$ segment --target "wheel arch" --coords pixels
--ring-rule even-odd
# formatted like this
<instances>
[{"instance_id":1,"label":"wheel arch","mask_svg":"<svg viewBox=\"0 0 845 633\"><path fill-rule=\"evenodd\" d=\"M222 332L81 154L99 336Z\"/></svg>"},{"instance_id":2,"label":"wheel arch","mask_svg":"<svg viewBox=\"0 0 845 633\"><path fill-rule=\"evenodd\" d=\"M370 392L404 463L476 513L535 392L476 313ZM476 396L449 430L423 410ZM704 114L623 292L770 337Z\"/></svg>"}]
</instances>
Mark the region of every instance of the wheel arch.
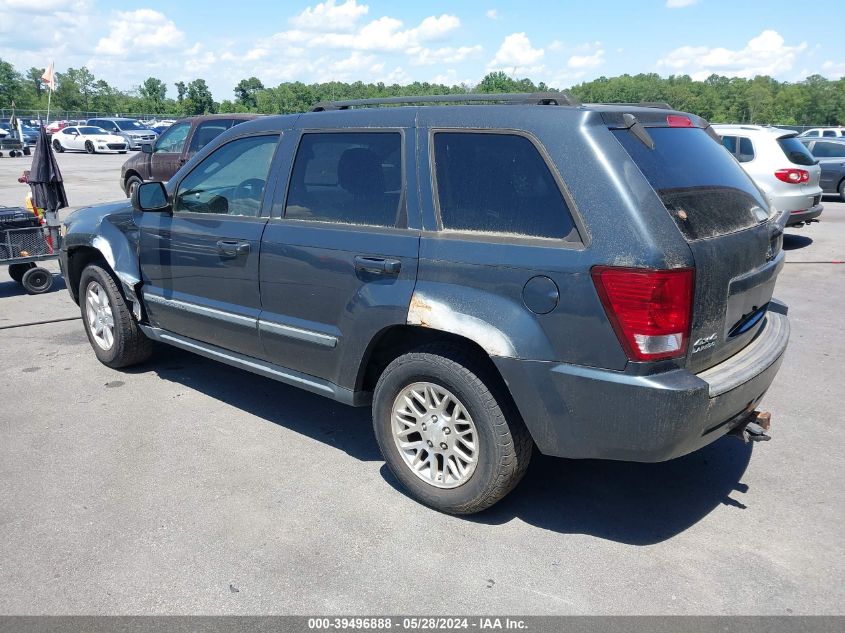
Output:
<instances>
[{"instance_id":1,"label":"wheel arch","mask_svg":"<svg viewBox=\"0 0 845 633\"><path fill-rule=\"evenodd\" d=\"M437 343L447 344L463 351L483 370L484 377L493 383L489 386L505 398L506 402L500 404L510 407L514 411L518 411L504 379L488 353L476 342L464 336L446 331L415 325L393 325L382 330L372 339L363 356L358 370L355 391L372 392L384 369L394 360L405 353Z\"/></svg>"}]
</instances>

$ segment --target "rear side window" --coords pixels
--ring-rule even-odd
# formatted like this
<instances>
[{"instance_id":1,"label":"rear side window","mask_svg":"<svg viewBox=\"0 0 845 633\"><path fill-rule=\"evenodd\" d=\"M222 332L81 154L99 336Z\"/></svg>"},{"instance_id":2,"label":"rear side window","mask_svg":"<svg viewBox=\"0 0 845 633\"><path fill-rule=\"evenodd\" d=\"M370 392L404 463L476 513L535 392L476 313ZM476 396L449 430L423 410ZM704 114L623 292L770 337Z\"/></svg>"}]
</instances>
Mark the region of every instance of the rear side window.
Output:
<instances>
[{"instance_id":1,"label":"rear side window","mask_svg":"<svg viewBox=\"0 0 845 633\"><path fill-rule=\"evenodd\" d=\"M614 135L631 156L662 201L684 236L690 241L735 232L753 226L768 216L768 206L759 190L739 165L718 146L704 130L697 128L649 128L648 131L656 146L652 150L627 130L614 130Z\"/></svg>"},{"instance_id":2,"label":"rear side window","mask_svg":"<svg viewBox=\"0 0 845 633\"><path fill-rule=\"evenodd\" d=\"M308 133L303 135L294 162L285 210L285 218L349 224L392 227L406 223L399 219L402 198L402 174L401 135L397 132L381 132L351 133Z\"/></svg>"},{"instance_id":3,"label":"rear side window","mask_svg":"<svg viewBox=\"0 0 845 633\"><path fill-rule=\"evenodd\" d=\"M755 157L755 153L752 141L746 137L739 137L739 150L737 156L739 162L751 162Z\"/></svg>"},{"instance_id":4,"label":"rear side window","mask_svg":"<svg viewBox=\"0 0 845 633\"><path fill-rule=\"evenodd\" d=\"M737 137L733 136L722 136L722 142L723 146L730 152L733 154L736 154L737 144Z\"/></svg>"},{"instance_id":5,"label":"rear side window","mask_svg":"<svg viewBox=\"0 0 845 633\"><path fill-rule=\"evenodd\" d=\"M571 214L560 189L548 166L533 143L525 137L513 134L498 134L455 132L439 132L434 134L434 156L441 226L447 230L507 234L562 239L578 237Z\"/></svg>"},{"instance_id":6,"label":"rear side window","mask_svg":"<svg viewBox=\"0 0 845 633\"><path fill-rule=\"evenodd\" d=\"M196 153L215 138L231 127L232 121L224 119L222 120L218 119L200 123L197 127L191 140L189 151L191 153Z\"/></svg>"},{"instance_id":7,"label":"rear side window","mask_svg":"<svg viewBox=\"0 0 845 633\"><path fill-rule=\"evenodd\" d=\"M845 157L845 143L817 142L816 143L813 149L813 156L820 158L827 158L834 157L832 158Z\"/></svg>"},{"instance_id":8,"label":"rear side window","mask_svg":"<svg viewBox=\"0 0 845 633\"><path fill-rule=\"evenodd\" d=\"M795 137L778 138L778 143L789 161L795 164L807 166L816 165L816 160L803 143L802 143Z\"/></svg>"},{"instance_id":9,"label":"rear side window","mask_svg":"<svg viewBox=\"0 0 845 633\"><path fill-rule=\"evenodd\" d=\"M823 132L823 136L826 137L835 137L836 135L835 131L831 130L827 130Z\"/></svg>"}]
</instances>

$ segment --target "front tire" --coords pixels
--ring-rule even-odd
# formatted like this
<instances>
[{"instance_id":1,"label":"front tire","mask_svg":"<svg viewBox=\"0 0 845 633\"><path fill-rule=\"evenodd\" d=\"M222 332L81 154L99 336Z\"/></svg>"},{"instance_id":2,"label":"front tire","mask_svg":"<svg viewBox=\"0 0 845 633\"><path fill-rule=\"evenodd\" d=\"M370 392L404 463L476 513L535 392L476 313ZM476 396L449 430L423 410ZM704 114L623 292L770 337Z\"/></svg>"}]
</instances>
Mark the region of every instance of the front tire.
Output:
<instances>
[{"instance_id":1,"label":"front tire","mask_svg":"<svg viewBox=\"0 0 845 633\"><path fill-rule=\"evenodd\" d=\"M53 148L57 153L61 153L64 152L64 147L63 147L58 139L54 139L52 143Z\"/></svg>"},{"instance_id":2,"label":"front tire","mask_svg":"<svg viewBox=\"0 0 845 633\"><path fill-rule=\"evenodd\" d=\"M843 179L839 184L838 190L840 199L843 202L845 202L845 179Z\"/></svg>"},{"instance_id":3,"label":"front tire","mask_svg":"<svg viewBox=\"0 0 845 633\"><path fill-rule=\"evenodd\" d=\"M91 264L85 268L81 276L79 290L80 306L82 318L89 341L97 357L104 365L114 368L120 368L140 363L148 359L152 351L152 343L143 333L133 317L119 290L116 280L108 271L96 264Z\"/></svg>"},{"instance_id":4,"label":"front tire","mask_svg":"<svg viewBox=\"0 0 845 633\"><path fill-rule=\"evenodd\" d=\"M86 141L85 144L85 149L88 154L92 154L96 153L96 151L95 147L91 141Z\"/></svg>"},{"instance_id":5,"label":"front tire","mask_svg":"<svg viewBox=\"0 0 845 633\"><path fill-rule=\"evenodd\" d=\"M380 377L374 392L373 421L376 438L389 468L412 497L424 504L441 511L454 514L471 514L488 508L506 496L519 482L527 469L533 445L527 429L490 369L459 348L438 343L401 356L389 364Z\"/></svg>"}]
</instances>

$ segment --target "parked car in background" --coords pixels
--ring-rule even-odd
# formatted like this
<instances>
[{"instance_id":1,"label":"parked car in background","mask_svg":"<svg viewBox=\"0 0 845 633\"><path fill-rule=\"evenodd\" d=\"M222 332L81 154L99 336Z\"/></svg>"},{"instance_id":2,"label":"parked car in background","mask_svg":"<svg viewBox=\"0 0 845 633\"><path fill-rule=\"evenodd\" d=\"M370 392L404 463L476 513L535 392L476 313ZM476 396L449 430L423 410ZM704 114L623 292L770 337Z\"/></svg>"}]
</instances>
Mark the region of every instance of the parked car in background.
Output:
<instances>
[{"instance_id":1,"label":"parked car in background","mask_svg":"<svg viewBox=\"0 0 845 633\"><path fill-rule=\"evenodd\" d=\"M244 121L256 118L255 114L227 114L223 115L202 115L182 119L170 125L154 143L142 148L142 152L128 159L121 169L121 185L128 197L132 191L140 182L155 181L167 182L189 158L217 136L233 126Z\"/></svg>"},{"instance_id":2,"label":"parked car in background","mask_svg":"<svg viewBox=\"0 0 845 633\"><path fill-rule=\"evenodd\" d=\"M802 138L817 138L821 137L830 138L836 138L845 137L845 128L841 127L830 127L826 128L813 128L805 131L798 135Z\"/></svg>"},{"instance_id":3,"label":"parked car in background","mask_svg":"<svg viewBox=\"0 0 845 633\"><path fill-rule=\"evenodd\" d=\"M730 433L764 440L768 417L755 410L780 368L790 333L786 307L772 297L783 264L782 228L760 190L712 136L704 119L657 106L579 104L560 93L534 95L451 95L439 97L448 105L381 107L371 101L322 104L311 113L257 118L221 133L164 183L141 183L130 200L80 209L65 220L60 266L97 359L112 368L144 362L156 340L355 406L372 406L374 434L389 468L412 497L441 511L464 514L481 511L509 493L524 474L535 445L544 455L651 462L679 457ZM193 122L187 121L165 142L184 147ZM457 105L480 98L509 105Z\"/></svg>"},{"instance_id":4,"label":"parked car in background","mask_svg":"<svg viewBox=\"0 0 845 633\"><path fill-rule=\"evenodd\" d=\"M160 125L154 125L149 129L152 129L159 136L165 132L172 124L162 124Z\"/></svg>"},{"instance_id":5,"label":"parked car in background","mask_svg":"<svg viewBox=\"0 0 845 633\"><path fill-rule=\"evenodd\" d=\"M54 150L60 152L67 150L85 151L90 154L115 152L123 154L128 151L128 144L124 137L109 132L99 127L86 125L87 126L72 126L64 128L52 136L51 142Z\"/></svg>"},{"instance_id":6,"label":"parked car in background","mask_svg":"<svg viewBox=\"0 0 845 633\"><path fill-rule=\"evenodd\" d=\"M145 143L151 143L155 141L157 137L156 133L133 119L112 117L106 118L97 118L88 120L87 125L101 128L110 133L123 137L126 141L130 149L139 149Z\"/></svg>"},{"instance_id":7,"label":"parked car in background","mask_svg":"<svg viewBox=\"0 0 845 633\"><path fill-rule=\"evenodd\" d=\"M68 125L68 121L64 120L57 120L49 123L45 125L46 132L50 135L54 134Z\"/></svg>"},{"instance_id":8,"label":"parked car in background","mask_svg":"<svg viewBox=\"0 0 845 633\"><path fill-rule=\"evenodd\" d=\"M797 131L753 125L720 125L711 126L721 138L723 144L735 157L780 212L789 214L785 225L799 227L817 220L823 209L821 202L822 190L819 185L821 170L815 159L797 137Z\"/></svg>"},{"instance_id":9,"label":"parked car in background","mask_svg":"<svg viewBox=\"0 0 845 633\"><path fill-rule=\"evenodd\" d=\"M839 139L826 139L822 140L802 139L802 143L806 146L814 157L818 160L821 171L820 184L824 193L839 195L841 200L845 203L845 138Z\"/></svg>"}]
</instances>

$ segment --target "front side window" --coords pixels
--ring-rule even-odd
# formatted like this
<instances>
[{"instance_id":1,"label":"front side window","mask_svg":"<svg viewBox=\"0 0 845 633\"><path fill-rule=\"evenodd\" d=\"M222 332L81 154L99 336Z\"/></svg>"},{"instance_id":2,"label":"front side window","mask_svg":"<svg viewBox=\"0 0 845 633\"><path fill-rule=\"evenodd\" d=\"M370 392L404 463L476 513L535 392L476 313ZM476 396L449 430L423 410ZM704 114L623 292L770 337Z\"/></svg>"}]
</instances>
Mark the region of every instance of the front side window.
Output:
<instances>
[{"instance_id":1,"label":"front side window","mask_svg":"<svg viewBox=\"0 0 845 633\"><path fill-rule=\"evenodd\" d=\"M231 120L226 119L224 120L213 120L200 123L197 127L192 138L189 150L191 154L197 152L231 126Z\"/></svg>"},{"instance_id":2,"label":"front side window","mask_svg":"<svg viewBox=\"0 0 845 633\"><path fill-rule=\"evenodd\" d=\"M278 141L278 135L267 135L237 139L218 148L197 165L180 183L173 204L174 212L186 212L255 217L259 215L271 161Z\"/></svg>"},{"instance_id":3,"label":"front side window","mask_svg":"<svg viewBox=\"0 0 845 633\"><path fill-rule=\"evenodd\" d=\"M820 135L819 131L817 130L813 130L808 132L804 135L807 137L819 137Z\"/></svg>"},{"instance_id":4,"label":"front side window","mask_svg":"<svg viewBox=\"0 0 845 633\"><path fill-rule=\"evenodd\" d=\"M155 153L181 153L191 125L189 122L184 122L173 125L163 132L155 144Z\"/></svg>"},{"instance_id":5,"label":"front side window","mask_svg":"<svg viewBox=\"0 0 845 633\"><path fill-rule=\"evenodd\" d=\"M453 132L439 132L434 135L434 155L441 228L448 230L563 239L577 234L569 208L555 179L537 148L528 138L513 134Z\"/></svg>"},{"instance_id":6,"label":"front side window","mask_svg":"<svg viewBox=\"0 0 845 633\"><path fill-rule=\"evenodd\" d=\"M397 227L402 199L402 140L399 132L344 132L340 133L307 133L303 135L295 158L285 210L285 218L360 225Z\"/></svg>"}]
</instances>

